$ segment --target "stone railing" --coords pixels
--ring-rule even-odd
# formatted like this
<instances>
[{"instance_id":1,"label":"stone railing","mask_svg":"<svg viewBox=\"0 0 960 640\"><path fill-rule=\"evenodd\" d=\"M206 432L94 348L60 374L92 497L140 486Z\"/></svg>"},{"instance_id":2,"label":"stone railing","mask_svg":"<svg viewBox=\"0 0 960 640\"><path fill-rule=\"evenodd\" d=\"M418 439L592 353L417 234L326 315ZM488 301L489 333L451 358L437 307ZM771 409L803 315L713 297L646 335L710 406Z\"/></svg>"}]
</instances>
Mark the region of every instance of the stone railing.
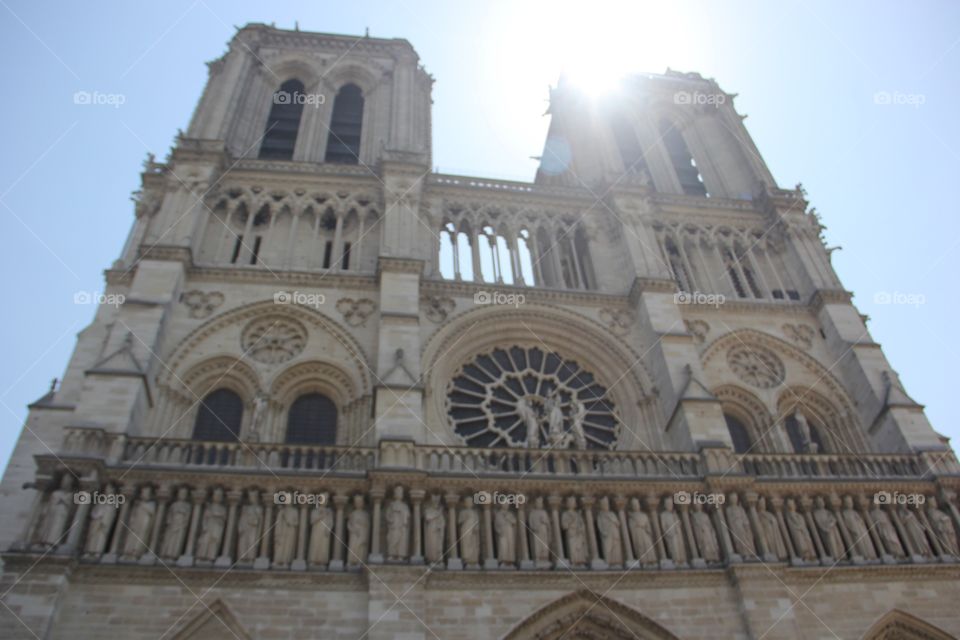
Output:
<instances>
[{"instance_id":1,"label":"stone railing","mask_svg":"<svg viewBox=\"0 0 960 640\"><path fill-rule=\"evenodd\" d=\"M744 472L750 475L767 478L818 478L841 479L852 478L869 479L892 478L914 478L934 474L938 471L950 471L941 464L932 466L920 456L911 454L766 454L745 454L740 461ZM952 473L957 473L955 458Z\"/></svg>"},{"instance_id":2,"label":"stone railing","mask_svg":"<svg viewBox=\"0 0 960 640\"><path fill-rule=\"evenodd\" d=\"M699 478L701 474L701 455L694 453L666 453L559 449L532 450L528 449L416 446L415 451L415 469L435 473L547 475L572 475L590 477L635 478Z\"/></svg>"},{"instance_id":3,"label":"stone railing","mask_svg":"<svg viewBox=\"0 0 960 640\"><path fill-rule=\"evenodd\" d=\"M438 570L635 570L707 569L752 562L783 563L797 566L886 565L957 562L960 525L956 478L933 481L849 481L828 489L821 483L767 483L740 477L707 481L669 479L604 479L594 482L565 479L437 476L414 470L373 471L367 477L188 474L172 469L84 469L82 460L77 468L51 467L33 484L39 495L24 538L9 552L73 557L83 563L241 568L294 571L361 570L370 564L429 565Z\"/></svg>"}]
</instances>

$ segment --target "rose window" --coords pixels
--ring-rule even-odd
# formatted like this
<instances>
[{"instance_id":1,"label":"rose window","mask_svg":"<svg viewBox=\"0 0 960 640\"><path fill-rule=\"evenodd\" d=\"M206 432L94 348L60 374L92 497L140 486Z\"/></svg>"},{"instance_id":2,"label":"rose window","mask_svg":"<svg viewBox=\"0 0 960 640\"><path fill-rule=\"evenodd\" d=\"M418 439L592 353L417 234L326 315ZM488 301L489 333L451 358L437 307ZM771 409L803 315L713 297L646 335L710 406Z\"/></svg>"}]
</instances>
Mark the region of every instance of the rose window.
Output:
<instances>
[{"instance_id":1,"label":"rose window","mask_svg":"<svg viewBox=\"0 0 960 640\"><path fill-rule=\"evenodd\" d=\"M455 431L466 445L482 447L529 447L612 449L616 444L619 420L606 388L576 362L564 359L556 352L546 352L538 347L498 348L465 364L453 378L448 388L447 409Z\"/></svg>"},{"instance_id":2,"label":"rose window","mask_svg":"<svg viewBox=\"0 0 960 640\"><path fill-rule=\"evenodd\" d=\"M284 362L300 354L306 345L307 335L305 328L300 323L281 316L269 316L252 321L244 330L241 339L242 347L245 353L255 360L267 364L276 364Z\"/></svg>"},{"instance_id":3,"label":"rose window","mask_svg":"<svg viewBox=\"0 0 960 640\"><path fill-rule=\"evenodd\" d=\"M727 355L728 366L741 380L755 387L766 389L772 388L782 383L785 375L784 365L777 355L765 348L758 346L739 345L731 348Z\"/></svg>"}]
</instances>

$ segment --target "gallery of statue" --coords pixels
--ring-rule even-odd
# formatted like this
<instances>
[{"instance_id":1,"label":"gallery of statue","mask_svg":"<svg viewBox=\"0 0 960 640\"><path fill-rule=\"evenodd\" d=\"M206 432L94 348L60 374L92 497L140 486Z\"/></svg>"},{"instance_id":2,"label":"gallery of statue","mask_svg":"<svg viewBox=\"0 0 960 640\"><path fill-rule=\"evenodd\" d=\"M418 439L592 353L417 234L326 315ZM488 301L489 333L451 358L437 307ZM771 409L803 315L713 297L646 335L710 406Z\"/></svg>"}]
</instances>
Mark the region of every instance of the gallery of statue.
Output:
<instances>
[{"instance_id":1,"label":"gallery of statue","mask_svg":"<svg viewBox=\"0 0 960 640\"><path fill-rule=\"evenodd\" d=\"M192 119L164 161L146 160L128 242L105 276L104 292L122 303L101 305L79 340L61 381L33 404L0 488L3 637L54 639L273 639L794 638L945 639L960 636L960 464L906 390L832 269L820 222L801 189L778 187L727 94L695 72L637 75L599 102L562 78L550 93L549 128L535 180L527 184L432 172L432 79L408 41L288 31L253 23L238 30L223 57L209 63L209 79Z\"/></svg>"}]
</instances>

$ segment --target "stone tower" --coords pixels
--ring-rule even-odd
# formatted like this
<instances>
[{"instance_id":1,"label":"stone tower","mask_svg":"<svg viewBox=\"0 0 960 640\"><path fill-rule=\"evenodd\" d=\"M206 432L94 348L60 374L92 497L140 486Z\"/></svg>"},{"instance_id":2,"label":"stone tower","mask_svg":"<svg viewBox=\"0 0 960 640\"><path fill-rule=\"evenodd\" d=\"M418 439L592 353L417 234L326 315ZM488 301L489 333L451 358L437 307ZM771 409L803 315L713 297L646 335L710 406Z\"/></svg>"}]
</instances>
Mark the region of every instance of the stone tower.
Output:
<instances>
[{"instance_id":1,"label":"stone tower","mask_svg":"<svg viewBox=\"0 0 960 640\"><path fill-rule=\"evenodd\" d=\"M523 184L431 172L431 80L408 41L279 30L255 23L237 31L225 56L209 64L210 78L189 126L164 162L146 161L129 240L106 275L106 303L80 337L61 384L34 403L2 484L3 618L11 637L98 638L118 631L131 638L561 638L642 638L951 637L959 633L957 541L960 464L903 387L832 268L819 220L798 189L778 188L725 91L697 74L640 75L601 100L562 80L551 94L551 124L535 182Z\"/></svg>"}]
</instances>

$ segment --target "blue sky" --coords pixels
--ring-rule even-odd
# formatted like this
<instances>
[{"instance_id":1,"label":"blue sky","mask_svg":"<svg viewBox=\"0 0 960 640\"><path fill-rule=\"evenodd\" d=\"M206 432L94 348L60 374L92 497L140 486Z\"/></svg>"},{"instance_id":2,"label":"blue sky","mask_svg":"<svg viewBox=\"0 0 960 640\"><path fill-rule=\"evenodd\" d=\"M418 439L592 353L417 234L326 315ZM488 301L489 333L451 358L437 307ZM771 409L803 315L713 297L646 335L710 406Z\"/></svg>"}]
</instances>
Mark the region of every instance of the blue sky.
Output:
<instances>
[{"instance_id":1,"label":"blue sky","mask_svg":"<svg viewBox=\"0 0 960 640\"><path fill-rule=\"evenodd\" d=\"M163 2L46 3L0 0L0 83L7 89L0 105L4 132L0 163L0 208L5 238L0 260L8 282L2 322L3 366L0 370L0 460L6 461L26 415L26 404L44 393L51 378L62 375L78 333L93 317L94 307L73 302L77 291L102 292L102 271L117 257L133 218L129 194L138 187L140 165L148 150L163 158L178 128L186 128L207 76L204 62L220 57L237 24L261 22L316 31L407 38L434 77L434 163L442 172L525 180L532 179L545 134L547 89L564 67L663 72L668 67L715 77L726 91L740 94L735 103L780 186L791 187L801 180L827 226L836 269L911 394L924 405L935 428L952 438L960 434L950 402L960 347L952 323L959 309L953 279L960 271L960 226L957 201L951 196L960 166L960 2L692 2L688 3L436 2ZM122 96L122 105L77 105L72 98L78 90ZM909 304L877 304L882 292Z\"/></svg>"}]
</instances>

